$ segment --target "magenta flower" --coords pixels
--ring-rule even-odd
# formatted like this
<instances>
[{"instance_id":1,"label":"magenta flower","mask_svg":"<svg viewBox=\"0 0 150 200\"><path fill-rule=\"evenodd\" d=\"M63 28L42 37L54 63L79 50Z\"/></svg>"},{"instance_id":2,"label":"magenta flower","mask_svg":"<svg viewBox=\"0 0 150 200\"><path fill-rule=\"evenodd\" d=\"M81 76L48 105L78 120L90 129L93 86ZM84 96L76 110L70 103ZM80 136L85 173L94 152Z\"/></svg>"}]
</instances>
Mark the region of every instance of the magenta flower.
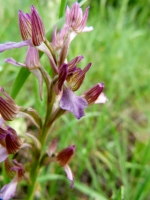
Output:
<instances>
[{"instance_id":1,"label":"magenta flower","mask_svg":"<svg viewBox=\"0 0 150 200\"><path fill-rule=\"evenodd\" d=\"M62 89L62 96L60 100L60 107L64 110L65 110L69 111L73 113L77 119L80 119L83 115L84 117L84 108L86 108L88 104L84 98L82 97L76 96L73 91L77 91L79 89L83 82L85 77L85 75L89 69L91 65L91 63L89 63L82 71L81 69L76 67L76 63L77 64L81 61L83 57L81 56L79 57L78 55L78 57L69 62L68 64L64 64L60 67L59 71L58 84L58 88L61 92Z\"/></svg>"}]
</instances>

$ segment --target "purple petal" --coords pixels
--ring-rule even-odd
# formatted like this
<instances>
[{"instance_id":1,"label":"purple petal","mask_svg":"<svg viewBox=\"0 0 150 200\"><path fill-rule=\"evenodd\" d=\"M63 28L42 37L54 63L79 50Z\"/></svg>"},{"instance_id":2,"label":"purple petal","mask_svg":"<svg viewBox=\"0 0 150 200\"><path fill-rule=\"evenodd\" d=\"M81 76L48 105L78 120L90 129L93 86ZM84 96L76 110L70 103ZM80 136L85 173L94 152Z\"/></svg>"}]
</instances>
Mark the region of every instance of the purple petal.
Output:
<instances>
[{"instance_id":1,"label":"purple petal","mask_svg":"<svg viewBox=\"0 0 150 200\"><path fill-rule=\"evenodd\" d=\"M69 111L73 113L77 119L80 119L83 115L84 117L84 108L87 107L88 104L87 104L86 100L81 97L76 96L73 92L72 90L65 88L67 89L64 89L62 97L60 101L60 107L65 110Z\"/></svg>"},{"instance_id":2,"label":"purple petal","mask_svg":"<svg viewBox=\"0 0 150 200\"><path fill-rule=\"evenodd\" d=\"M0 199L7 200L8 200L14 197L16 190L16 189L18 182L16 177L14 177L14 179L8 184L4 186L3 187L0 191Z\"/></svg>"},{"instance_id":3,"label":"purple petal","mask_svg":"<svg viewBox=\"0 0 150 200\"><path fill-rule=\"evenodd\" d=\"M25 40L27 41L15 42L9 42L2 44L0 44L0 52L2 52L9 49L15 48L19 48L25 46L27 46L31 44L29 40Z\"/></svg>"},{"instance_id":4,"label":"purple petal","mask_svg":"<svg viewBox=\"0 0 150 200\"><path fill-rule=\"evenodd\" d=\"M65 165L64 169L66 173L67 177L70 181L70 187L73 188L74 186L74 176L69 166L67 165Z\"/></svg>"},{"instance_id":5,"label":"purple petal","mask_svg":"<svg viewBox=\"0 0 150 200\"><path fill-rule=\"evenodd\" d=\"M6 61L4 62L9 63L13 65L18 66L25 67L25 64L17 62L17 61L12 58L8 58L4 60Z\"/></svg>"},{"instance_id":6,"label":"purple petal","mask_svg":"<svg viewBox=\"0 0 150 200\"><path fill-rule=\"evenodd\" d=\"M4 161L4 159L5 161L8 156L8 154L6 148L0 145L0 163Z\"/></svg>"},{"instance_id":7,"label":"purple petal","mask_svg":"<svg viewBox=\"0 0 150 200\"><path fill-rule=\"evenodd\" d=\"M38 68L42 65L40 65L39 57L39 53L37 49L35 47L29 46L28 49L25 62L27 68L30 70L37 68Z\"/></svg>"}]
</instances>

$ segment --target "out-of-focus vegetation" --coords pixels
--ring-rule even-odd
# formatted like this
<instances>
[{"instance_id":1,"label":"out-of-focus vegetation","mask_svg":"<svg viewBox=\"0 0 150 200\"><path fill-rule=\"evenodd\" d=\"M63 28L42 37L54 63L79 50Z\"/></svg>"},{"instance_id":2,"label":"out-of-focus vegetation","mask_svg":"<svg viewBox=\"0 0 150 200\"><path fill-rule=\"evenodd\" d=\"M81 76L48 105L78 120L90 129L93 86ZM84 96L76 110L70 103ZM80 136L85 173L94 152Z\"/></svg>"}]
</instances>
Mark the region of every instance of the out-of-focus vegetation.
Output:
<instances>
[{"instance_id":1,"label":"out-of-focus vegetation","mask_svg":"<svg viewBox=\"0 0 150 200\"><path fill-rule=\"evenodd\" d=\"M43 170L38 178L37 199L66 200L101 200L106 199L119 200L123 199L130 200L150 200L150 113L150 96L149 94L150 88L150 1L148 0L93 0L86 2L83 6L84 10L90 4L89 20L87 24L94 27L93 31L89 33L82 33L72 42L69 54L69 60L80 54L85 57L79 66L84 67L88 62L92 62L92 67L86 76L85 83L80 90L81 93L98 82L105 82L105 93L109 100L105 105L95 105L87 108L85 117L78 121L70 114L63 116L60 121L56 122L52 137L59 137L59 150L71 144L76 144L77 148L76 153L70 164L75 175L75 186L73 190L69 190L69 184L65 178L64 171L57 165L53 164ZM51 27L57 22L58 18L60 1L58 0L50 1L46 0L6 1L1 0L0 13L0 43L11 41L21 41L17 19L18 21L17 13L19 9L25 12L29 12L30 5L34 4L43 20L47 31ZM20 69L4 63L4 59L8 57L13 57L18 61L23 62L25 58L26 47L21 49L10 50L0 54L0 85L4 87L7 92L11 92L11 87ZM43 100L42 106L38 94L37 80L31 74L16 99L17 105L27 106L31 106L37 109L41 114L45 105ZM3 169L2 165L0 165L0 187L9 181ZM23 197L26 190L23 181L18 190L17 198ZM25 129L18 121L12 124L14 128L18 127L18 132L24 133ZM43 66L47 68L47 59L42 57ZM73 0L68 1L69 7L73 2Z\"/></svg>"}]
</instances>

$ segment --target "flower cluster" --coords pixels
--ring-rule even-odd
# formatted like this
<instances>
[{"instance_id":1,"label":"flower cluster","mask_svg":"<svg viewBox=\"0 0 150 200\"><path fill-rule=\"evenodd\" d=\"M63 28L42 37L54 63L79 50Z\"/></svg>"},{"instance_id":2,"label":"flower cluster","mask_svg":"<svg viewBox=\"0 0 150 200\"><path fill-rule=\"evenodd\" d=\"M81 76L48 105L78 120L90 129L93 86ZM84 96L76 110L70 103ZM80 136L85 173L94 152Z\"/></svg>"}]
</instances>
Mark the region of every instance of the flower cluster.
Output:
<instances>
[{"instance_id":1,"label":"flower cluster","mask_svg":"<svg viewBox=\"0 0 150 200\"><path fill-rule=\"evenodd\" d=\"M4 44L0 44L0 52L10 49L28 46L25 62L21 63L11 58L5 59L5 62L16 66L24 67L28 70L38 79L39 87L39 94L42 101L42 94L43 82L45 82L47 89L47 109L45 115L45 119L43 120L35 109L31 108L25 109L16 105L15 101L0 87L1 96L0 97L0 162L5 162L5 168L8 175L13 174L13 178L11 182L3 187L0 191L0 199L11 199L15 194L17 184L24 176L26 172L31 180L29 181L32 185L31 190L34 189L35 180L32 180L31 173L37 173L43 165L46 165L53 161L57 162L61 166L63 167L71 183L71 187L73 187L74 177L68 164L75 151L75 145L70 146L57 153L56 150L57 142L56 140L52 141L47 153L47 155L43 154L43 148L54 121L63 114L69 111L78 119L84 116L84 109L89 105L96 103L105 103L107 99L103 92L104 87L104 83L99 83L78 96L74 93L81 87L84 81L86 73L90 70L91 63L89 63L82 69L78 67L79 62L82 62L83 56L79 55L68 61L68 53L71 42L79 33L84 32L92 31L94 27L87 27L86 24L88 16L89 7L85 10L84 15L78 3L76 1L70 9L67 5L64 26L58 31L56 25L53 31L51 42L46 37L44 25L41 18L36 9L32 4L31 9L31 13L24 13L21 11L18 12L20 33L22 38L22 42L8 42ZM38 131L37 137L31 133L26 133L26 139L19 137L15 130L10 127L6 122L7 121L13 120L17 117L28 117L36 127ZM22 147L27 147L35 153L32 153L34 163L31 162L31 170L33 165L37 169L27 173L25 163L21 164L15 160L9 161L9 154L17 154ZM50 76L40 62L39 50L43 52L48 56L50 66L53 74ZM35 159L39 157L38 161ZM31 191L32 196L33 191Z\"/></svg>"}]
</instances>

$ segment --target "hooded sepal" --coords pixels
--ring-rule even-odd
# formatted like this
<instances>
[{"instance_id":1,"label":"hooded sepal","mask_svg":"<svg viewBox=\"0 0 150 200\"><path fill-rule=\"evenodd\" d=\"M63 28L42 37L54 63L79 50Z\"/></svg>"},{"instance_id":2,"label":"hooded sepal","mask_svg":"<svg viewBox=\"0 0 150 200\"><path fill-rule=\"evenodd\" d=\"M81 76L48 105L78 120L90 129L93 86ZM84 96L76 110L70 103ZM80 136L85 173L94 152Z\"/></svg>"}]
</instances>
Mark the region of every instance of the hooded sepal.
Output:
<instances>
[{"instance_id":1,"label":"hooded sepal","mask_svg":"<svg viewBox=\"0 0 150 200\"><path fill-rule=\"evenodd\" d=\"M64 88L62 97L60 101L60 107L64 110L65 110L69 111L73 113L77 119L80 119L83 115L84 117L84 108L86 108L88 104L87 104L86 100L81 97L76 96L73 92L72 90L65 88Z\"/></svg>"},{"instance_id":2,"label":"hooded sepal","mask_svg":"<svg viewBox=\"0 0 150 200\"><path fill-rule=\"evenodd\" d=\"M5 139L5 146L7 150L8 154L14 154L18 152L22 144L22 141L18 136L15 130L10 127L8 127L7 132Z\"/></svg>"},{"instance_id":3,"label":"hooded sepal","mask_svg":"<svg viewBox=\"0 0 150 200\"><path fill-rule=\"evenodd\" d=\"M2 116L4 120L10 121L14 119L18 113L19 111L19 107L16 105L14 100L6 93L2 87L0 87L0 91L4 97L1 97L0 95L0 113Z\"/></svg>"},{"instance_id":4,"label":"hooded sepal","mask_svg":"<svg viewBox=\"0 0 150 200\"><path fill-rule=\"evenodd\" d=\"M99 83L97 84L93 87L84 93L83 93L82 97L88 102L88 105L91 105L95 103L103 103L107 102L108 99L106 97L102 91L103 91L104 87L104 83Z\"/></svg>"},{"instance_id":5,"label":"hooded sepal","mask_svg":"<svg viewBox=\"0 0 150 200\"><path fill-rule=\"evenodd\" d=\"M70 146L62 150L57 154L56 158L60 166L64 167L67 163L68 164L74 154L76 147L77 146L74 145Z\"/></svg>"},{"instance_id":6,"label":"hooded sepal","mask_svg":"<svg viewBox=\"0 0 150 200\"><path fill-rule=\"evenodd\" d=\"M4 147L6 148L8 154L14 154L18 152L22 144L22 141L18 136L15 130L12 128L8 126L6 128L2 128L1 126L0 131L0 144Z\"/></svg>"},{"instance_id":7,"label":"hooded sepal","mask_svg":"<svg viewBox=\"0 0 150 200\"><path fill-rule=\"evenodd\" d=\"M18 13L19 23L20 33L22 37L23 40L26 40L31 39L32 35L31 22L31 15L27 13L25 15L20 9Z\"/></svg>"},{"instance_id":8,"label":"hooded sepal","mask_svg":"<svg viewBox=\"0 0 150 200\"><path fill-rule=\"evenodd\" d=\"M35 46L39 46L41 43L45 41L45 32L44 25L41 18L40 17L37 11L33 5L31 7L31 17L32 33L32 41Z\"/></svg>"}]
</instances>

